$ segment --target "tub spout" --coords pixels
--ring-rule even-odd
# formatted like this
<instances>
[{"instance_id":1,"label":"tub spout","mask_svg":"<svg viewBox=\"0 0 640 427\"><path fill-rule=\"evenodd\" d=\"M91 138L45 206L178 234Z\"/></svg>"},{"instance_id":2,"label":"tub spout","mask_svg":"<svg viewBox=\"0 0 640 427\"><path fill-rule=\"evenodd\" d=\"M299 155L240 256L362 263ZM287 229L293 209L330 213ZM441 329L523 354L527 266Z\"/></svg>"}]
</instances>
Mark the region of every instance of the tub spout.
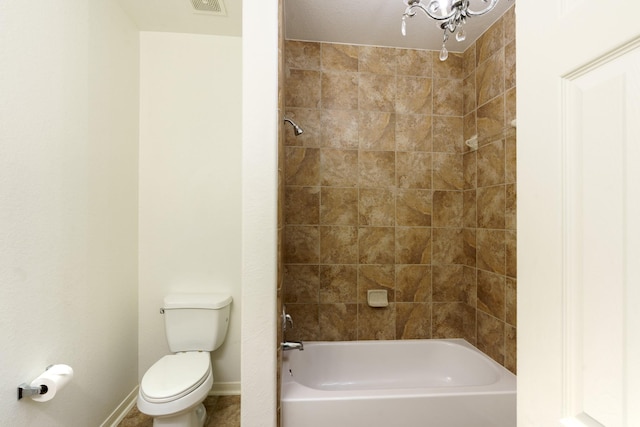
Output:
<instances>
[{"instance_id":1,"label":"tub spout","mask_svg":"<svg viewBox=\"0 0 640 427\"><path fill-rule=\"evenodd\" d=\"M283 350L286 351L296 349L301 351L304 350L302 341L295 341L291 342L285 342L281 343L282 347Z\"/></svg>"}]
</instances>

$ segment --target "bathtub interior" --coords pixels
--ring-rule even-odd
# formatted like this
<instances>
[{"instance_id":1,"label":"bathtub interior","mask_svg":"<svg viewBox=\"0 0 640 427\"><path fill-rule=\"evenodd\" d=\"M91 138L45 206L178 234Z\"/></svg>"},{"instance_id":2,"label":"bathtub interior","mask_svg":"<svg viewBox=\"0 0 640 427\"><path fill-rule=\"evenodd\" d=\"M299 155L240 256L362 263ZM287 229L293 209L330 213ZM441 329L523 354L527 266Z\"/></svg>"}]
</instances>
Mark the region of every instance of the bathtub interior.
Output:
<instances>
[{"instance_id":1,"label":"bathtub interior","mask_svg":"<svg viewBox=\"0 0 640 427\"><path fill-rule=\"evenodd\" d=\"M287 352L285 356L286 372L293 381L307 387L319 390L342 390L416 388L482 386L497 383L500 379L504 369L463 339L443 340L364 341L348 342L305 342L305 350L301 352Z\"/></svg>"}]
</instances>

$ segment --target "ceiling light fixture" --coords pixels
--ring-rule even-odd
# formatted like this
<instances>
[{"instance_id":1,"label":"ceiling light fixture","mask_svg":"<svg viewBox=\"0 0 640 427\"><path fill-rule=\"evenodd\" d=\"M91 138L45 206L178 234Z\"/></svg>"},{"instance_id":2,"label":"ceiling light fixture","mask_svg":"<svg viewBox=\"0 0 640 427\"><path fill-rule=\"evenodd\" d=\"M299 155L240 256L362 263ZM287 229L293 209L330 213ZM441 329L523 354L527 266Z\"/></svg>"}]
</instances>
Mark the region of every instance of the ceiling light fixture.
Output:
<instances>
[{"instance_id":1,"label":"ceiling light fixture","mask_svg":"<svg viewBox=\"0 0 640 427\"><path fill-rule=\"evenodd\" d=\"M406 34L406 19L416 16L416 9L421 10L434 20L441 21L440 28L444 30L443 42L439 57L441 61L445 61L448 57L448 51L446 48L446 43L449 37L447 32L454 33L457 41L464 41L466 38L466 33L463 26L467 18L482 15L491 11L497 4L499 0L478 0L473 3L481 2L487 4L483 9L476 11L470 9L470 0L403 0L408 5L402 17L402 23L401 30L404 37Z\"/></svg>"}]
</instances>

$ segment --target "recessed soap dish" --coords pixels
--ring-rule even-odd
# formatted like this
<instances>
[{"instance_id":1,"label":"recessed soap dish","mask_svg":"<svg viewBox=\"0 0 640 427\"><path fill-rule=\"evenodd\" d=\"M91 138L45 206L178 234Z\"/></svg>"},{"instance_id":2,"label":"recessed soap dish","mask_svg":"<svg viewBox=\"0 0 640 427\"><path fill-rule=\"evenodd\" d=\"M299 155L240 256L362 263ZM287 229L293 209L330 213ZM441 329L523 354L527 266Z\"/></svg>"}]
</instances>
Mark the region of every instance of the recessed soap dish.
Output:
<instances>
[{"instance_id":1,"label":"recessed soap dish","mask_svg":"<svg viewBox=\"0 0 640 427\"><path fill-rule=\"evenodd\" d=\"M369 306L378 308L383 307L388 307L388 297L387 290L367 290L367 301Z\"/></svg>"}]
</instances>

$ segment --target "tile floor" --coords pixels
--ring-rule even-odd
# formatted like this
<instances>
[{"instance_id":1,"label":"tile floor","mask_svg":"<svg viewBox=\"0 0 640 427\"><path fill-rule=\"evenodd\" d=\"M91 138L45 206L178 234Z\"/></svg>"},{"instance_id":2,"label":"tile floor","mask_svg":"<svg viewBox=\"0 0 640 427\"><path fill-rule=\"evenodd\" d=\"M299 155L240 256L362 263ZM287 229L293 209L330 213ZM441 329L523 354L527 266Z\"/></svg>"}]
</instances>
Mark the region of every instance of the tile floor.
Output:
<instances>
[{"instance_id":1,"label":"tile floor","mask_svg":"<svg viewBox=\"0 0 640 427\"><path fill-rule=\"evenodd\" d=\"M204 402L207 412L207 418L204 427L240 427L240 405L241 397L237 396L209 396ZM139 412L135 405L124 419L120 423L117 427L152 427L153 423L152 418Z\"/></svg>"}]
</instances>

